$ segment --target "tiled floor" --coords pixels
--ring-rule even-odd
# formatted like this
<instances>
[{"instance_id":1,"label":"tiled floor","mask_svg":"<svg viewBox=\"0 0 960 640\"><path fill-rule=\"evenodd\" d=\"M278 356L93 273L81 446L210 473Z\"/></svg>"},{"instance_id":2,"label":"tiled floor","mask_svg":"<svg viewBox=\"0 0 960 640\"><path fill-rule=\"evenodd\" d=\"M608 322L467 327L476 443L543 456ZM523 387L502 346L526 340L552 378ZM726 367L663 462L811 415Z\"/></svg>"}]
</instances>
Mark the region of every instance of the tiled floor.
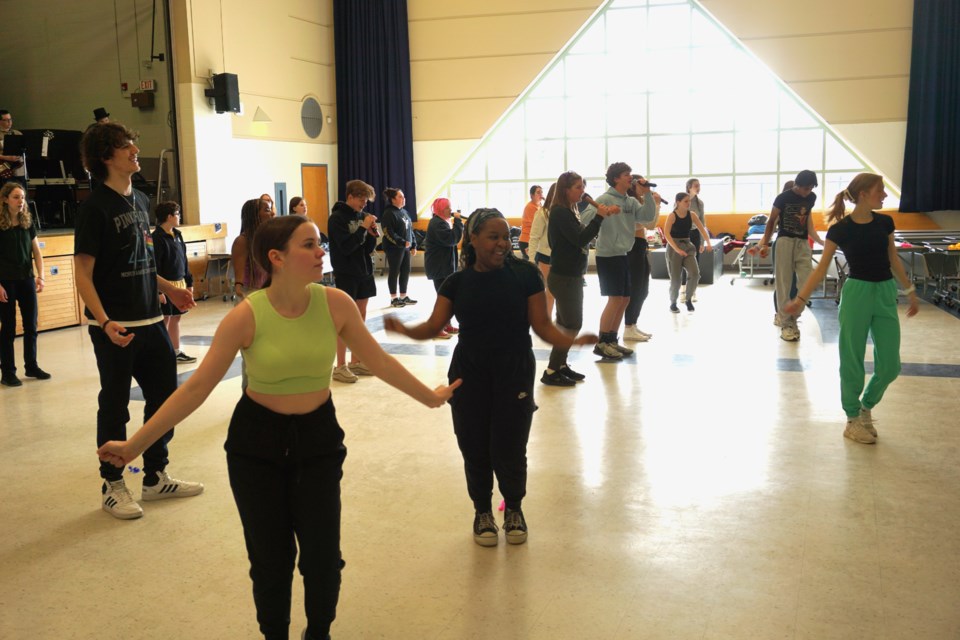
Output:
<instances>
[{"instance_id":1,"label":"tiled floor","mask_svg":"<svg viewBox=\"0 0 960 640\"><path fill-rule=\"evenodd\" d=\"M832 301L821 301L802 319L800 343L783 343L772 325L771 287L727 277L700 290L696 314L668 313L665 281L654 281L639 327L656 335L627 362L601 365L585 350L573 357L588 379L574 390L538 387L525 511L531 534L523 547L478 548L470 536L472 513L447 409L427 410L374 378L333 388L349 451L343 484L345 573L334 638L709 639L960 639L960 432L957 428L960 366L957 319L925 303L917 317L903 320L904 373L874 413L882 437L874 447L842 439ZM0 391L0 487L0 639L111 638L176 640L258 638L241 531L228 485L222 446L229 415L239 393L239 376L228 377L179 431L171 446L173 475L206 483L206 493L196 498L146 504L142 520L118 522L100 510L94 426L98 386L92 349L84 330L74 328L41 335L41 363L55 378ZM388 349L427 382L443 380L452 343L412 343L383 333L378 316L387 309L384 280L368 324ZM200 356L228 304L212 299L184 318L185 351ZM411 321L430 312L432 286L415 274L411 291L422 303L399 312ZM588 327L595 331L601 301L592 275L586 295ZM304 626L301 587L296 584L291 638ZM139 496L140 475L128 473L128 482ZM131 411L138 426L142 402L132 402ZM546 346L537 341L537 358L545 362Z\"/></svg>"}]
</instances>

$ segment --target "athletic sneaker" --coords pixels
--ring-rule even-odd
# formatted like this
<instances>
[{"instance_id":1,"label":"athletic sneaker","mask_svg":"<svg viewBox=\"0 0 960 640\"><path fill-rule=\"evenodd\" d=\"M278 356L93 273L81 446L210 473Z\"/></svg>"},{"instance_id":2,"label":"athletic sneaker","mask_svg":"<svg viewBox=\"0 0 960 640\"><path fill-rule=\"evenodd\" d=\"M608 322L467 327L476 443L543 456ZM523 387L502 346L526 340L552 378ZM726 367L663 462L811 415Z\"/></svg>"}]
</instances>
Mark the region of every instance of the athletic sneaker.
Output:
<instances>
[{"instance_id":1,"label":"athletic sneaker","mask_svg":"<svg viewBox=\"0 0 960 640\"><path fill-rule=\"evenodd\" d=\"M192 363L197 361L197 357L190 356L179 350L176 355L176 360L178 364Z\"/></svg>"},{"instance_id":2,"label":"athletic sneaker","mask_svg":"<svg viewBox=\"0 0 960 640\"><path fill-rule=\"evenodd\" d=\"M616 342L611 342L607 344L609 344L625 357L633 355L634 350L619 344Z\"/></svg>"},{"instance_id":3,"label":"athletic sneaker","mask_svg":"<svg viewBox=\"0 0 960 640\"><path fill-rule=\"evenodd\" d=\"M871 410L863 408L861 408L859 414L859 419L864 428L872 434L875 438L878 437L878 433L875 427L875 423L872 417Z\"/></svg>"},{"instance_id":4,"label":"athletic sneaker","mask_svg":"<svg viewBox=\"0 0 960 640\"><path fill-rule=\"evenodd\" d=\"M203 483L183 481L171 477L164 471L156 473L160 481L157 484L152 486L143 485L142 490L142 501L153 501L170 498L190 497L198 495L203 492L204 487Z\"/></svg>"},{"instance_id":5,"label":"athletic sneaker","mask_svg":"<svg viewBox=\"0 0 960 640\"><path fill-rule=\"evenodd\" d=\"M580 381L584 380L586 376L571 369L568 365L565 365L558 370L558 371L566 377L572 380L576 381Z\"/></svg>"},{"instance_id":6,"label":"athletic sneaker","mask_svg":"<svg viewBox=\"0 0 960 640\"><path fill-rule=\"evenodd\" d=\"M687 300L686 304L686 308L688 312L694 312L695 308L692 302Z\"/></svg>"},{"instance_id":7,"label":"athletic sneaker","mask_svg":"<svg viewBox=\"0 0 960 640\"><path fill-rule=\"evenodd\" d=\"M116 481L104 481L102 488L102 509L117 519L135 519L143 516L143 511L139 504L135 501L122 478Z\"/></svg>"},{"instance_id":8,"label":"athletic sneaker","mask_svg":"<svg viewBox=\"0 0 960 640\"><path fill-rule=\"evenodd\" d=\"M527 538L527 526L523 515L522 510L518 510L506 509L504 517L504 523L503 527L506 541L511 544L521 544L525 542Z\"/></svg>"},{"instance_id":9,"label":"athletic sneaker","mask_svg":"<svg viewBox=\"0 0 960 640\"><path fill-rule=\"evenodd\" d=\"M673 313L679 313L680 311L676 303L672 303L670 306L670 311Z\"/></svg>"},{"instance_id":10,"label":"athletic sneaker","mask_svg":"<svg viewBox=\"0 0 960 640\"><path fill-rule=\"evenodd\" d=\"M40 380L47 380L53 377L49 373L43 370L38 367L32 368L25 368L25 376L27 377L34 378Z\"/></svg>"},{"instance_id":11,"label":"athletic sneaker","mask_svg":"<svg viewBox=\"0 0 960 640\"><path fill-rule=\"evenodd\" d=\"M544 372L541 378L542 383L549 386L568 387L572 387L576 385L575 381L565 376L559 370L552 373Z\"/></svg>"},{"instance_id":12,"label":"athletic sneaker","mask_svg":"<svg viewBox=\"0 0 960 640\"><path fill-rule=\"evenodd\" d=\"M3 373L0 377L0 384L11 387L18 387L23 385L23 382L13 373Z\"/></svg>"},{"instance_id":13,"label":"athletic sneaker","mask_svg":"<svg viewBox=\"0 0 960 640\"><path fill-rule=\"evenodd\" d=\"M492 512L484 512L482 513L476 513L473 525L473 534L475 542L481 546L489 547L498 545L498 528L495 522Z\"/></svg>"},{"instance_id":14,"label":"athletic sneaker","mask_svg":"<svg viewBox=\"0 0 960 640\"><path fill-rule=\"evenodd\" d=\"M845 429L843 433L844 437L863 444L872 444L876 442L876 437L864 426L859 417L848 418Z\"/></svg>"},{"instance_id":15,"label":"athletic sneaker","mask_svg":"<svg viewBox=\"0 0 960 640\"><path fill-rule=\"evenodd\" d=\"M593 353L605 359L616 360L622 359L623 354L611 344L603 342L598 342L593 349Z\"/></svg>"},{"instance_id":16,"label":"athletic sneaker","mask_svg":"<svg viewBox=\"0 0 960 640\"><path fill-rule=\"evenodd\" d=\"M351 372L358 376L373 376L373 373L366 365L359 361L355 362L352 362L348 365Z\"/></svg>"},{"instance_id":17,"label":"athletic sneaker","mask_svg":"<svg viewBox=\"0 0 960 640\"><path fill-rule=\"evenodd\" d=\"M773 321L774 326L780 327L781 325L780 315L775 313Z\"/></svg>"},{"instance_id":18,"label":"athletic sneaker","mask_svg":"<svg viewBox=\"0 0 960 640\"><path fill-rule=\"evenodd\" d=\"M794 342L800 340L800 333L795 327L791 327L787 326L781 328L780 337L784 340L790 342Z\"/></svg>"},{"instance_id":19,"label":"athletic sneaker","mask_svg":"<svg viewBox=\"0 0 960 640\"><path fill-rule=\"evenodd\" d=\"M649 339L653 337L653 334L648 332L643 331L635 328L637 332L638 333L645 336Z\"/></svg>"},{"instance_id":20,"label":"athletic sneaker","mask_svg":"<svg viewBox=\"0 0 960 640\"><path fill-rule=\"evenodd\" d=\"M390 306L397 308L401 308L405 306L405 304L402 299L398 298L393 298L390 303Z\"/></svg>"},{"instance_id":21,"label":"athletic sneaker","mask_svg":"<svg viewBox=\"0 0 960 640\"><path fill-rule=\"evenodd\" d=\"M345 383L355 383L358 381L358 377L353 373L347 365L342 365L334 368L332 376L333 380Z\"/></svg>"},{"instance_id":22,"label":"athletic sneaker","mask_svg":"<svg viewBox=\"0 0 960 640\"><path fill-rule=\"evenodd\" d=\"M418 301L410 298L411 297L405 296L402 298L402 302L406 305L415 305L419 302Z\"/></svg>"},{"instance_id":23,"label":"athletic sneaker","mask_svg":"<svg viewBox=\"0 0 960 640\"><path fill-rule=\"evenodd\" d=\"M627 326L624 331L623 337L625 341L645 342L649 340L650 336L642 332L637 330L635 326Z\"/></svg>"}]
</instances>

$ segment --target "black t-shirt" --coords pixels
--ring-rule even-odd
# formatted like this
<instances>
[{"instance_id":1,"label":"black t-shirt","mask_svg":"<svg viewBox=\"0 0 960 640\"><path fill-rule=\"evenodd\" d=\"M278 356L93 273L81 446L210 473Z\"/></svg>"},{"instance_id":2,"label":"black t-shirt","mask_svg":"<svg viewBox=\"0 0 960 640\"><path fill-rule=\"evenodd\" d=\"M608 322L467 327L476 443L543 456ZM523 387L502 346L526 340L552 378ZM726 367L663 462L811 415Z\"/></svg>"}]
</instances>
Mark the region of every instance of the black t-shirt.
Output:
<instances>
[{"instance_id":1,"label":"black t-shirt","mask_svg":"<svg viewBox=\"0 0 960 640\"><path fill-rule=\"evenodd\" d=\"M797 194L792 189L778 195L772 206L780 211L778 222L778 236L798 238L808 238L808 221L816 201L816 194L812 193L804 197Z\"/></svg>"},{"instance_id":2,"label":"black t-shirt","mask_svg":"<svg viewBox=\"0 0 960 640\"><path fill-rule=\"evenodd\" d=\"M881 282L893 278L889 257L889 237L895 230L893 219L887 215L873 212L873 219L869 223L861 224L856 223L847 215L828 229L826 239L835 243L843 252L849 266L849 277L860 280L872 282Z\"/></svg>"},{"instance_id":3,"label":"black t-shirt","mask_svg":"<svg viewBox=\"0 0 960 640\"><path fill-rule=\"evenodd\" d=\"M148 213L148 198L136 189L127 198L106 185L99 185L81 205L77 218L75 232L75 253L89 255L95 258L93 281L95 288L108 317L121 323L148 320L161 317L159 303L157 277ZM93 314L86 308L85 315L92 320Z\"/></svg>"},{"instance_id":4,"label":"black t-shirt","mask_svg":"<svg viewBox=\"0 0 960 640\"><path fill-rule=\"evenodd\" d=\"M32 223L29 228L25 229L19 225L5 230L0 230L0 279L11 280L21 280L30 278L33 274L32 269L33 265L32 260L33 255L32 240L38 236L35 227Z\"/></svg>"},{"instance_id":5,"label":"black t-shirt","mask_svg":"<svg viewBox=\"0 0 960 640\"><path fill-rule=\"evenodd\" d=\"M544 290L543 280L538 269L530 263L508 260L502 268L486 272L476 271L472 266L452 274L443 281L438 294L452 300L454 312L460 326L459 345L465 348L494 350L527 348L531 347L530 322L528 316L528 298Z\"/></svg>"}]
</instances>

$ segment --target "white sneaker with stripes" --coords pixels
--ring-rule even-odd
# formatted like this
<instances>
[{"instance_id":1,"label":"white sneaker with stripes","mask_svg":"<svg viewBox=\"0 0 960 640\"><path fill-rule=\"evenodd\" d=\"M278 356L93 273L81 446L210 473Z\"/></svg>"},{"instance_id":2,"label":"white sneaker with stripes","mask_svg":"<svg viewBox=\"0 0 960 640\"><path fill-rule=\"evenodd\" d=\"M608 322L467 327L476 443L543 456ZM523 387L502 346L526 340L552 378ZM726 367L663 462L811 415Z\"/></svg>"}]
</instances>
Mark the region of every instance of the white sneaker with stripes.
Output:
<instances>
[{"instance_id":1,"label":"white sneaker with stripes","mask_svg":"<svg viewBox=\"0 0 960 640\"><path fill-rule=\"evenodd\" d=\"M172 478L164 471L158 473L159 481L156 485L150 486L144 485L142 489L142 501L152 501L170 498L189 497L197 495L203 492L205 486L201 483L184 481Z\"/></svg>"},{"instance_id":2,"label":"white sneaker with stripes","mask_svg":"<svg viewBox=\"0 0 960 640\"><path fill-rule=\"evenodd\" d=\"M143 516L143 510L133 498L123 479L115 481L105 481L102 490L102 509L117 519L135 519Z\"/></svg>"}]
</instances>

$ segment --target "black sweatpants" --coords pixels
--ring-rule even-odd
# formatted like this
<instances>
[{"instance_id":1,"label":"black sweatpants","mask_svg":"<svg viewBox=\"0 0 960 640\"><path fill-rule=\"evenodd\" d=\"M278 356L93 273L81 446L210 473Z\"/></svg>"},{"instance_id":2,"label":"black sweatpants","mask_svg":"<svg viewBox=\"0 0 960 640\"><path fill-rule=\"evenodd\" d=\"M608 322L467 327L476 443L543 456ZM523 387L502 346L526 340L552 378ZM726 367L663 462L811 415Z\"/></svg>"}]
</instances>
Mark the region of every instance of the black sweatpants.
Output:
<instances>
[{"instance_id":1,"label":"black sweatpants","mask_svg":"<svg viewBox=\"0 0 960 640\"><path fill-rule=\"evenodd\" d=\"M651 273L651 266L648 254L648 244L645 238L636 237L632 250L627 254L630 267L630 301L625 312L625 325L631 326L636 325L644 302L648 296Z\"/></svg>"},{"instance_id":2,"label":"black sweatpants","mask_svg":"<svg viewBox=\"0 0 960 640\"><path fill-rule=\"evenodd\" d=\"M344 435L338 424L332 399L311 413L300 415L278 414L257 403L244 394L234 409L225 445L230 483L243 527L260 630L268 640L287 640L289 628L293 571L299 545L299 569L304 581L304 604L310 637L325 638L335 617L343 565L340 548L340 483L346 450L343 444Z\"/></svg>"},{"instance_id":3,"label":"black sweatpants","mask_svg":"<svg viewBox=\"0 0 960 640\"><path fill-rule=\"evenodd\" d=\"M125 347L115 346L99 326L91 325L88 329L96 358L101 388L98 398L97 429L97 447L111 440L127 440L126 426L130 419L129 408L131 380L135 378L141 389L145 400L144 423L148 420L177 388L177 375L175 353L167 331L162 321L150 325L126 328L135 338ZM175 434L173 428L143 452L145 478L165 469L168 463L168 444ZM122 479L123 469L101 460L99 473L104 480L115 481Z\"/></svg>"},{"instance_id":4,"label":"black sweatpants","mask_svg":"<svg viewBox=\"0 0 960 640\"><path fill-rule=\"evenodd\" d=\"M508 508L519 509L526 492L527 462L526 451L535 404L533 394L536 363L531 347L499 350L465 348L461 342L455 349L448 374L449 380L463 378L463 384L455 392L450 401L455 432L463 458L469 495L478 513L491 511L494 474Z\"/></svg>"},{"instance_id":5,"label":"black sweatpants","mask_svg":"<svg viewBox=\"0 0 960 640\"><path fill-rule=\"evenodd\" d=\"M398 278L399 280L399 291L406 294L411 265L410 264L411 258L410 249L403 247L398 247L390 245L385 242L384 247L385 255L388 265L388 288L391 295L397 294Z\"/></svg>"}]
</instances>

